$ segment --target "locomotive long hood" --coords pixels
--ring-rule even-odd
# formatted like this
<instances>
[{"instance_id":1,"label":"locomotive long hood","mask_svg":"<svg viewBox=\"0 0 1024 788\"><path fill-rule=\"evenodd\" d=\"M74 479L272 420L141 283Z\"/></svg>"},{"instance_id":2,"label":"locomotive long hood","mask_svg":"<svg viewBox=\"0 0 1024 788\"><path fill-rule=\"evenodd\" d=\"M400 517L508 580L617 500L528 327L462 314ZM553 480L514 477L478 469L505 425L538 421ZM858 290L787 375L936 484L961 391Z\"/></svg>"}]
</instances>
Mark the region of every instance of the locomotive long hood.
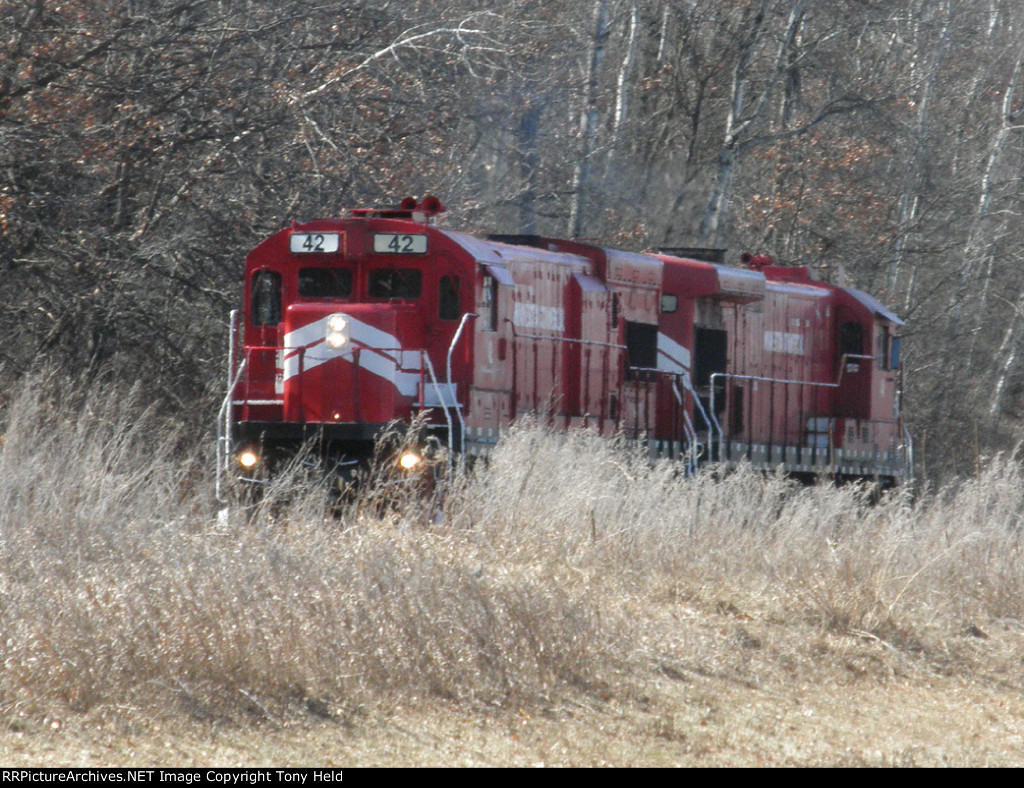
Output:
<instances>
[{"instance_id":1,"label":"locomotive long hood","mask_svg":"<svg viewBox=\"0 0 1024 788\"><path fill-rule=\"evenodd\" d=\"M902 326L906 323L893 312L872 296L862 291L850 288L839 288L850 295L858 302L877 316L887 320L898 326Z\"/></svg>"},{"instance_id":2,"label":"locomotive long hood","mask_svg":"<svg viewBox=\"0 0 1024 788\"><path fill-rule=\"evenodd\" d=\"M668 255L657 254L653 256L666 263L665 286L680 295L690 298L711 298L738 303L746 303L762 300L766 292L766 277L762 272L745 269L733 268L700 260L679 258Z\"/></svg>"}]
</instances>

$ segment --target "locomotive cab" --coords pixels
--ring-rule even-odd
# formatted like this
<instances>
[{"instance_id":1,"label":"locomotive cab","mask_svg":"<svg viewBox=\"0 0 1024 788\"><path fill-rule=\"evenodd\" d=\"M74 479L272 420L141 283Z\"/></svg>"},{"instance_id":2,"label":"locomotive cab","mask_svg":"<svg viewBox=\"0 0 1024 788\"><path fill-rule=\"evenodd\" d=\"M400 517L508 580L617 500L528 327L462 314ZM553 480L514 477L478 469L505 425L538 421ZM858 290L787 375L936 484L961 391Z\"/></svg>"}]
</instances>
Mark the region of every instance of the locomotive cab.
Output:
<instances>
[{"instance_id":1,"label":"locomotive cab","mask_svg":"<svg viewBox=\"0 0 1024 788\"><path fill-rule=\"evenodd\" d=\"M834 442L844 461L840 463L850 475L863 475L862 469L869 464L890 472L895 477L900 468L899 447L905 441L899 409L901 378L900 340L897 332L903 321L870 295L858 290L838 288L836 352L838 386L836 393Z\"/></svg>"}]
</instances>

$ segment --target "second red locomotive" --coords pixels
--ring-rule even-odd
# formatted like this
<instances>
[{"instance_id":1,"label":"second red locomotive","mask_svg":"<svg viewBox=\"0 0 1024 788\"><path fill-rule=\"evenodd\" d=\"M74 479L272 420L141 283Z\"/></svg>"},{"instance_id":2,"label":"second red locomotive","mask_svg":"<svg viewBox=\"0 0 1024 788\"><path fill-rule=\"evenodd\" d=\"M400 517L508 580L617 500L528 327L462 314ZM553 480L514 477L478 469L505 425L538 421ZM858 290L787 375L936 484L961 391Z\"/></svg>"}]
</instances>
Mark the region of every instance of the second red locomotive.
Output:
<instances>
[{"instance_id":1,"label":"second red locomotive","mask_svg":"<svg viewBox=\"0 0 1024 788\"><path fill-rule=\"evenodd\" d=\"M457 454L485 455L520 414L536 414L558 429L584 427L645 442L653 456L675 457L692 468L701 462L742 462L803 475L872 478L892 485L910 475L910 442L900 420L900 318L865 292L811 280L805 268L778 266L767 256L745 257L746 267L729 267L685 252L638 254L581 242L533 236L494 236L485 240L438 226L435 219L444 209L434 197L420 202L408 198L398 208L353 210L349 217L294 224L262 242L246 259L243 309L233 312L229 392L221 416L222 468L271 466L313 440L322 454L343 466L366 461L385 427L420 415L428 426L425 437ZM400 459L411 470L421 459L414 454Z\"/></svg>"}]
</instances>

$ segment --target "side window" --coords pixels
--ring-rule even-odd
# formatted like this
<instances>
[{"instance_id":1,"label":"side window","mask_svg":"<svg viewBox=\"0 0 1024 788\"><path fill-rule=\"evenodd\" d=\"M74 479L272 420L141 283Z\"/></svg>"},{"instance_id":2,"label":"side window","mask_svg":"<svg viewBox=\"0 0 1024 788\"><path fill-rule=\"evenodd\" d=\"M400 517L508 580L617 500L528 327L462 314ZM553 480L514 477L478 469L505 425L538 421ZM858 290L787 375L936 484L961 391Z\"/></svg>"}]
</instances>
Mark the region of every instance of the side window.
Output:
<instances>
[{"instance_id":1,"label":"side window","mask_svg":"<svg viewBox=\"0 0 1024 788\"><path fill-rule=\"evenodd\" d=\"M264 268L253 274L251 282L251 302L250 306L253 324L258 326L265 325L273 326L279 324L281 317L281 274Z\"/></svg>"},{"instance_id":2,"label":"side window","mask_svg":"<svg viewBox=\"0 0 1024 788\"><path fill-rule=\"evenodd\" d=\"M495 278L489 274L484 274L482 282L482 292L479 312L481 316L481 330L496 331L498 327L498 303L497 284Z\"/></svg>"},{"instance_id":3,"label":"side window","mask_svg":"<svg viewBox=\"0 0 1024 788\"><path fill-rule=\"evenodd\" d=\"M852 356L863 355L864 351L863 338L863 327L858 323L852 322L842 323L840 328L839 343L839 350L840 356Z\"/></svg>"},{"instance_id":4,"label":"side window","mask_svg":"<svg viewBox=\"0 0 1024 788\"><path fill-rule=\"evenodd\" d=\"M901 341L900 337L893 337L891 341L890 368L893 369L899 369L901 362Z\"/></svg>"},{"instance_id":5,"label":"side window","mask_svg":"<svg viewBox=\"0 0 1024 788\"><path fill-rule=\"evenodd\" d=\"M459 300L459 279L452 276L442 276L439 281L439 316L441 320L451 321L460 319L461 315Z\"/></svg>"}]
</instances>

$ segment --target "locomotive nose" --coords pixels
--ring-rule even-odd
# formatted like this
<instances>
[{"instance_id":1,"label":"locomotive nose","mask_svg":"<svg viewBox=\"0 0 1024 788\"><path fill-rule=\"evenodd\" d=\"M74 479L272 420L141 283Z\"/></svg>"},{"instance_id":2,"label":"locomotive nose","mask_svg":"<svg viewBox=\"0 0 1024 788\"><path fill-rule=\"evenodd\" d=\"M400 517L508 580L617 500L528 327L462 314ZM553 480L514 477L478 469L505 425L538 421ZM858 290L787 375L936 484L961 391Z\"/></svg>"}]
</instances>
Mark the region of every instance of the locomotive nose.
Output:
<instances>
[{"instance_id":1,"label":"locomotive nose","mask_svg":"<svg viewBox=\"0 0 1024 788\"><path fill-rule=\"evenodd\" d=\"M286 419L309 424L340 425L382 425L399 418L406 418L419 393L424 372L422 322L415 309L406 305L382 304L320 305L300 304L289 309L286 320L282 370Z\"/></svg>"}]
</instances>

